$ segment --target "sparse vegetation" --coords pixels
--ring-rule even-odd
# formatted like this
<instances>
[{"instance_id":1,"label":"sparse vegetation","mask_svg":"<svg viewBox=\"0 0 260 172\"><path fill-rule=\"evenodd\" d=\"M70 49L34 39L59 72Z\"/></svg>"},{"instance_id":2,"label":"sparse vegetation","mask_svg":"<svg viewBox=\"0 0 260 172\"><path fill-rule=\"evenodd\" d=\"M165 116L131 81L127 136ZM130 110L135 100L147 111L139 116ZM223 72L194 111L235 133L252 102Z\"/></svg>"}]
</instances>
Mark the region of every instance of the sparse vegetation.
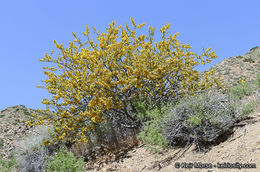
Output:
<instances>
[{"instance_id":1,"label":"sparse vegetation","mask_svg":"<svg viewBox=\"0 0 260 172\"><path fill-rule=\"evenodd\" d=\"M32 115L30 112L29 113L27 109L23 109L24 114L29 116L33 116Z\"/></svg>"},{"instance_id":2,"label":"sparse vegetation","mask_svg":"<svg viewBox=\"0 0 260 172\"><path fill-rule=\"evenodd\" d=\"M240 55L238 56L236 56L236 58L241 59L245 58L244 57Z\"/></svg>"},{"instance_id":3,"label":"sparse vegetation","mask_svg":"<svg viewBox=\"0 0 260 172\"><path fill-rule=\"evenodd\" d=\"M1 149L4 145L4 139L2 138L0 138L0 147Z\"/></svg>"},{"instance_id":4,"label":"sparse vegetation","mask_svg":"<svg viewBox=\"0 0 260 172\"><path fill-rule=\"evenodd\" d=\"M226 70L224 74L225 75L229 75L230 74L230 70Z\"/></svg>"},{"instance_id":5,"label":"sparse vegetation","mask_svg":"<svg viewBox=\"0 0 260 172\"><path fill-rule=\"evenodd\" d=\"M250 101L250 102L244 105L242 105L242 111L243 119L247 118L247 115L253 112L258 105L260 103L256 101Z\"/></svg>"},{"instance_id":6,"label":"sparse vegetation","mask_svg":"<svg viewBox=\"0 0 260 172\"><path fill-rule=\"evenodd\" d=\"M255 60L252 58L246 58L243 60L244 62L255 63Z\"/></svg>"},{"instance_id":7,"label":"sparse vegetation","mask_svg":"<svg viewBox=\"0 0 260 172\"><path fill-rule=\"evenodd\" d=\"M258 46L254 46L256 47L251 48L249 52L251 52L258 48Z\"/></svg>"},{"instance_id":8,"label":"sparse vegetation","mask_svg":"<svg viewBox=\"0 0 260 172\"><path fill-rule=\"evenodd\" d=\"M247 95L247 96L251 94L253 90L252 85L247 82L239 82L241 83L237 83L239 84L235 86L230 88L230 94L232 98L236 99L240 99L246 95ZM237 80L239 81L239 77Z\"/></svg>"},{"instance_id":9,"label":"sparse vegetation","mask_svg":"<svg viewBox=\"0 0 260 172\"><path fill-rule=\"evenodd\" d=\"M0 113L2 113L6 111L6 109L4 109L0 111Z\"/></svg>"},{"instance_id":10,"label":"sparse vegetation","mask_svg":"<svg viewBox=\"0 0 260 172\"><path fill-rule=\"evenodd\" d=\"M47 163L46 170L49 172L64 171L75 172L79 172L84 170L84 161L81 159L76 159L72 153L67 151L66 148L67 147L61 147L58 152L53 158L49 158L47 159Z\"/></svg>"},{"instance_id":11,"label":"sparse vegetation","mask_svg":"<svg viewBox=\"0 0 260 172\"><path fill-rule=\"evenodd\" d=\"M1 172L9 172L17 168L17 162L14 156L13 155L12 153L8 158L9 159L4 159L0 154L0 166Z\"/></svg>"}]
</instances>

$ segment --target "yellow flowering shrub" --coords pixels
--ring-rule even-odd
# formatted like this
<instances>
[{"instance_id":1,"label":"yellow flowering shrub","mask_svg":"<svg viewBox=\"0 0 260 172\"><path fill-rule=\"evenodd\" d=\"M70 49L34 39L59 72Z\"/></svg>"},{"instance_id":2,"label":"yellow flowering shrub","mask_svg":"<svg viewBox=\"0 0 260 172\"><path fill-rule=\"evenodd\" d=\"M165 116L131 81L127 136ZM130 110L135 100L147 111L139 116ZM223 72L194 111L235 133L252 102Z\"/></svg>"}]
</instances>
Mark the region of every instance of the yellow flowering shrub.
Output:
<instances>
[{"instance_id":1,"label":"yellow flowering shrub","mask_svg":"<svg viewBox=\"0 0 260 172\"><path fill-rule=\"evenodd\" d=\"M51 100L45 99L41 102L47 106L46 110L39 110L43 115L39 116L35 115L35 120L27 123L29 125L53 124L54 130L52 139L44 142L48 144L63 142L87 142L88 138L86 136L89 130L93 130L95 126L104 121L103 114L108 111L113 110L124 112L125 117L135 121L135 117L129 114L126 106L128 102L139 96L143 97L161 95L167 97L172 97L180 95L191 94L196 91L206 89L212 87L214 83L218 83L218 79L212 77L214 71L210 71L201 76L194 68L200 64L210 63L212 59L217 59L216 55L210 48L206 50L204 48L202 54L198 55L190 51L191 46L180 42L177 38L178 32L173 35L168 34L170 23L160 29L161 35L161 41L154 41L154 28L149 27L149 35L136 35L137 31L144 27L145 23L137 25L131 17L131 22L132 26L125 24L125 26L116 26L114 20L106 29L104 33L99 32L93 27L96 38L95 42L90 36L88 25L83 33L86 39L84 41L73 33L74 41L69 43L67 48L53 40L59 52L56 56L53 50L50 55L45 54L44 58L39 60L42 62L48 62L54 66L50 67L44 67L47 78L43 87L49 91L52 95ZM200 76L205 79L199 80Z\"/></svg>"}]
</instances>

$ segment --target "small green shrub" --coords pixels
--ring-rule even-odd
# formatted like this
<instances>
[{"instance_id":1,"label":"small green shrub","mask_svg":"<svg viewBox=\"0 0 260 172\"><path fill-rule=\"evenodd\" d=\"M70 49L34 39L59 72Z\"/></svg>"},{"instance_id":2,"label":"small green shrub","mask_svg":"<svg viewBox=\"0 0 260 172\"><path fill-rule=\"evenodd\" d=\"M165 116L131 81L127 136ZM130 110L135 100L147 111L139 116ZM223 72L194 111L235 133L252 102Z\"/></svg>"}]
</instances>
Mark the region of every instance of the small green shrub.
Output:
<instances>
[{"instance_id":1,"label":"small green shrub","mask_svg":"<svg viewBox=\"0 0 260 172\"><path fill-rule=\"evenodd\" d=\"M198 116L193 116L195 115L191 116L193 115L187 115L189 116L188 120L189 124L192 124L190 125L195 127L201 124L202 123L202 119Z\"/></svg>"},{"instance_id":2,"label":"small green shrub","mask_svg":"<svg viewBox=\"0 0 260 172\"><path fill-rule=\"evenodd\" d=\"M30 112L29 113L27 109L23 109L24 114L28 116L32 116Z\"/></svg>"},{"instance_id":3,"label":"small green shrub","mask_svg":"<svg viewBox=\"0 0 260 172\"><path fill-rule=\"evenodd\" d=\"M237 85L230 88L230 94L232 98L236 99L240 99L245 96L247 95L247 96L252 94L253 90L252 85L246 82L247 83L240 83Z\"/></svg>"},{"instance_id":4,"label":"small green shrub","mask_svg":"<svg viewBox=\"0 0 260 172\"><path fill-rule=\"evenodd\" d=\"M2 155L0 158L0 166L1 172L6 172L13 171L17 166L17 162L12 153L11 154L8 158L9 159L3 159Z\"/></svg>"},{"instance_id":5,"label":"small green shrub","mask_svg":"<svg viewBox=\"0 0 260 172\"><path fill-rule=\"evenodd\" d=\"M236 56L236 58L241 59L243 59L243 56L239 55L240 56Z\"/></svg>"},{"instance_id":6,"label":"small green shrub","mask_svg":"<svg viewBox=\"0 0 260 172\"><path fill-rule=\"evenodd\" d=\"M250 101L250 102L242 106L242 112L243 118L246 118L248 114L252 113L258 105L258 102L254 101Z\"/></svg>"},{"instance_id":7,"label":"small green shrub","mask_svg":"<svg viewBox=\"0 0 260 172\"><path fill-rule=\"evenodd\" d=\"M147 122L146 123L146 124L143 131L140 133L138 137L141 138L144 143L154 145L165 146L167 145L167 141L166 140L162 138L162 134L160 124L161 120L157 119L152 119L151 121ZM151 113L155 113L157 112L153 112Z\"/></svg>"},{"instance_id":8,"label":"small green shrub","mask_svg":"<svg viewBox=\"0 0 260 172\"><path fill-rule=\"evenodd\" d=\"M150 119L149 111L153 109L154 107L152 103L151 99L147 98L143 99L140 99L133 101L133 107L134 105L136 112L137 110L136 114L139 119L143 121L149 119Z\"/></svg>"},{"instance_id":9,"label":"small green shrub","mask_svg":"<svg viewBox=\"0 0 260 172\"><path fill-rule=\"evenodd\" d=\"M0 147L1 149L4 145L4 139L2 138L0 138Z\"/></svg>"},{"instance_id":10,"label":"small green shrub","mask_svg":"<svg viewBox=\"0 0 260 172\"><path fill-rule=\"evenodd\" d=\"M139 133L138 138L139 138L145 143L149 145L149 149L154 152L156 152L158 151L156 147L152 147L155 145L163 147L167 147L168 146L168 142L165 137L164 139L162 132L162 129L165 125L164 121L163 121L165 113L166 115L170 107L174 105L171 104L170 104L160 107L156 106L151 109L143 109L143 114L146 114L146 118L150 120L145 121L144 124L143 131ZM139 118L143 119L143 116L139 115Z\"/></svg>"},{"instance_id":11,"label":"small green shrub","mask_svg":"<svg viewBox=\"0 0 260 172\"><path fill-rule=\"evenodd\" d=\"M255 60L252 58L247 58L243 60L244 62L255 63Z\"/></svg>"},{"instance_id":12,"label":"small green shrub","mask_svg":"<svg viewBox=\"0 0 260 172\"><path fill-rule=\"evenodd\" d=\"M75 172L83 171L84 169L84 162L82 159L78 159L77 161L76 157L74 157L73 153L67 151L65 147L61 147L58 152L56 156L53 157L55 158L48 158L47 162L46 170L49 172L58 172L62 171Z\"/></svg>"}]
</instances>

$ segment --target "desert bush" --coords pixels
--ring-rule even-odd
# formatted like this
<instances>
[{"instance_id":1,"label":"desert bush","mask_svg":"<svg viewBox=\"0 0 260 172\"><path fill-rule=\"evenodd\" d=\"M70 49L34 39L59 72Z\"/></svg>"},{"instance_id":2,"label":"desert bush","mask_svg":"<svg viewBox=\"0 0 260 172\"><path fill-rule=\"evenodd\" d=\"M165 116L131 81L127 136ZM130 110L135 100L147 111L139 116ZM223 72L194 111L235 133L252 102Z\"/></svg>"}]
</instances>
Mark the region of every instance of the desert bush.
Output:
<instances>
[{"instance_id":1,"label":"desert bush","mask_svg":"<svg viewBox=\"0 0 260 172\"><path fill-rule=\"evenodd\" d=\"M95 152L95 148L104 146L113 152L117 150L119 150L123 148L131 147L135 144L133 140L129 141L127 144L122 142L122 140L125 140L128 136L132 136L133 139L138 132L139 130L134 126L136 125L128 125L130 124L124 122L124 120L120 119L123 117L118 114L117 118L112 118L111 115L112 111L109 112L111 113L108 113L104 114L104 118L106 121L96 126L93 130L89 131L87 135L89 139L88 144L88 150L87 150L91 155L91 152ZM113 113L116 114L116 112Z\"/></svg>"},{"instance_id":2,"label":"desert bush","mask_svg":"<svg viewBox=\"0 0 260 172\"><path fill-rule=\"evenodd\" d=\"M43 140L46 139L50 138L50 134L49 131L52 132L52 127L42 126L38 126L34 129L37 134L34 134L26 138L18 143L14 152L15 154L15 158L16 158L19 165L20 171L25 171L23 172L32 171L44 171L46 163L46 157L54 154L56 148L54 145L50 146L46 145L48 146L43 145Z\"/></svg>"},{"instance_id":3,"label":"desert bush","mask_svg":"<svg viewBox=\"0 0 260 172\"><path fill-rule=\"evenodd\" d=\"M249 58L247 58L243 59L243 62L255 63L255 60L251 57Z\"/></svg>"},{"instance_id":4,"label":"desert bush","mask_svg":"<svg viewBox=\"0 0 260 172\"><path fill-rule=\"evenodd\" d=\"M46 170L49 172L63 171L74 172L84 171L84 161L81 159L77 159L73 154L73 153L67 151L66 147L60 147L60 148L57 154L53 157L49 157L47 160Z\"/></svg>"},{"instance_id":5,"label":"desert bush","mask_svg":"<svg viewBox=\"0 0 260 172\"><path fill-rule=\"evenodd\" d=\"M46 153L42 150L36 150L32 151L23 156L23 160L20 162L20 166L21 172L26 172L31 171L36 172L44 172L46 164Z\"/></svg>"},{"instance_id":6,"label":"desert bush","mask_svg":"<svg viewBox=\"0 0 260 172\"><path fill-rule=\"evenodd\" d=\"M53 129L51 125L50 127L44 126L37 126L35 129L35 133L37 134L33 134L25 138L19 142L17 143L15 151L18 159L23 159L23 157L20 157L34 150L47 149L46 151L51 151L51 149L49 145L48 147L43 145L43 140L48 139L51 137L52 136L50 136L53 131ZM50 152L49 152L50 154L52 153Z\"/></svg>"},{"instance_id":7,"label":"desert bush","mask_svg":"<svg viewBox=\"0 0 260 172\"><path fill-rule=\"evenodd\" d=\"M162 130L166 125L166 115L169 113L170 109L178 103L179 99L176 98L175 101L168 101L164 102L159 105L155 103L148 98L144 98L146 99L140 99L135 101L135 106L137 107L138 115L137 113L138 118L143 122L142 131L138 134L138 138L142 140L143 143L148 144L148 149L154 152L158 152L157 146L162 147L168 147L168 143L167 139L163 136Z\"/></svg>"},{"instance_id":8,"label":"desert bush","mask_svg":"<svg viewBox=\"0 0 260 172\"><path fill-rule=\"evenodd\" d=\"M240 99L245 96L251 95L253 91L253 88L251 84L246 81L243 81L239 80L237 85L231 87L229 91L231 96L232 96L232 98L236 99Z\"/></svg>"},{"instance_id":9,"label":"desert bush","mask_svg":"<svg viewBox=\"0 0 260 172\"><path fill-rule=\"evenodd\" d=\"M143 142L150 145L156 145L160 146L165 147L169 144L168 143L166 139L162 137L162 129L164 125L163 124L163 115L166 113L167 109L165 107L161 109L157 108L154 109L149 111L146 111L147 115L148 117L149 115L150 120L146 121L144 124L143 130L138 136L142 141Z\"/></svg>"},{"instance_id":10,"label":"desert bush","mask_svg":"<svg viewBox=\"0 0 260 172\"><path fill-rule=\"evenodd\" d=\"M74 38L74 42L69 42L69 48L64 48L62 44L54 42L60 54L55 54L54 51L49 55L47 54L39 61L48 62L54 66L44 67L44 74L48 76L42 87L46 89L53 95L51 99L45 99L41 102L46 105L46 110L39 110L43 116L35 115L36 119L27 123L27 125L53 124L54 128L54 133L51 139L45 140L45 144L62 143L67 143L69 145L75 142L87 142L89 138L87 138L88 134L103 122L108 119L113 121L113 125L118 122L127 127L133 126L137 127L139 123L135 114L136 109L131 104L134 99L139 95L146 97L150 97L158 103L163 99L169 99L179 95L190 94L197 90L210 88L215 83L221 85L218 79L212 77L214 70L206 72L202 75L194 68L200 64L210 63L212 59L216 58L214 51L204 49L202 54L198 55L190 51L191 46L183 44L176 38L178 33L172 35L168 34L170 23L160 29L162 36L162 40L157 42L153 41L154 31L153 27L149 27L149 35L136 35L137 31L142 28L145 24L136 25L132 17L131 19L133 29L126 24L124 29L121 25L116 28L114 20L109 26L104 33L101 33L94 28L94 32L98 43L94 43L93 39L90 37L88 25L83 35L87 38L86 42L78 37L73 33Z\"/></svg>"},{"instance_id":11,"label":"desert bush","mask_svg":"<svg viewBox=\"0 0 260 172\"><path fill-rule=\"evenodd\" d=\"M218 91L211 91L188 97L181 100L179 104L172 108L172 110L165 116L165 120L166 126L162 128L163 137L166 138L170 146L187 146L193 144L195 145L197 150L203 150L209 145L217 140L222 134L226 132L239 120L241 120L241 116L239 112L236 108L236 103L231 100L228 94L224 94Z\"/></svg>"},{"instance_id":12,"label":"desert bush","mask_svg":"<svg viewBox=\"0 0 260 172\"><path fill-rule=\"evenodd\" d=\"M248 103L244 105L243 104L242 110L243 118L246 118L248 114L252 113L257 106L258 104L256 102L252 101Z\"/></svg>"},{"instance_id":13,"label":"desert bush","mask_svg":"<svg viewBox=\"0 0 260 172\"><path fill-rule=\"evenodd\" d=\"M238 56L236 56L236 58L243 59L244 57L240 55Z\"/></svg>"}]
</instances>

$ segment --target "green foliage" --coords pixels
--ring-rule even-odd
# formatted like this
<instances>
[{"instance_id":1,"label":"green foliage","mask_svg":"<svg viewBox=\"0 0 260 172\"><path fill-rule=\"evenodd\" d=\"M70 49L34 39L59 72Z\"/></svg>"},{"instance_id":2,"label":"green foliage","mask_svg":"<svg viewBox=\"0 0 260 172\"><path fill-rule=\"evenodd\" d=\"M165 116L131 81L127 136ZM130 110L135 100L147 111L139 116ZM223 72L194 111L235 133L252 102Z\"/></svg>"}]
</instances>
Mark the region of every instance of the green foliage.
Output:
<instances>
[{"instance_id":1,"label":"green foliage","mask_svg":"<svg viewBox=\"0 0 260 172\"><path fill-rule=\"evenodd\" d=\"M197 126L201 124L202 122L202 121L201 117L194 115L187 115L189 116L188 120L191 125L193 126Z\"/></svg>"},{"instance_id":2,"label":"green foliage","mask_svg":"<svg viewBox=\"0 0 260 172\"><path fill-rule=\"evenodd\" d=\"M259 47L257 46L256 46L252 48L251 47L250 51L253 51Z\"/></svg>"},{"instance_id":3,"label":"green foliage","mask_svg":"<svg viewBox=\"0 0 260 172\"><path fill-rule=\"evenodd\" d=\"M153 109L155 105L154 104L150 98L151 97L148 97L144 98L140 98L132 101L134 102L132 103L135 108L137 116L140 120L146 120L147 118L150 119L149 112L149 111Z\"/></svg>"},{"instance_id":4,"label":"green foliage","mask_svg":"<svg viewBox=\"0 0 260 172\"><path fill-rule=\"evenodd\" d=\"M61 147L59 150L59 151L56 156L52 159L49 158L47 161L48 163L46 168L48 172L62 172L60 171L76 172L83 171L84 169L84 161L80 159L77 160L76 157L74 157L73 153L67 151L65 147Z\"/></svg>"},{"instance_id":5,"label":"green foliage","mask_svg":"<svg viewBox=\"0 0 260 172\"><path fill-rule=\"evenodd\" d=\"M30 116L32 116L30 112L29 113L27 109L22 109L25 115Z\"/></svg>"},{"instance_id":6,"label":"green foliage","mask_svg":"<svg viewBox=\"0 0 260 172\"><path fill-rule=\"evenodd\" d=\"M4 145L4 139L2 138L0 138L0 147L1 149Z\"/></svg>"},{"instance_id":7,"label":"green foliage","mask_svg":"<svg viewBox=\"0 0 260 172\"><path fill-rule=\"evenodd\" d=\"M248 114L252 113L258 105L259 103L256 101L250 101L250 102L242 106L242 112L243 118L246 118Z\"/></svg>"},{"instance_id":8,"label":"green foliage","mask_svg":"<svg viewBox=\"0 0 260 172\"><path fill-rule=\"evenodd\" d=\"M244 62L255 63L255 60L252 58L247 58L243 60Z\"/></svg>"},{"instance_id":9,"label":"green foliage","mask_svg":"<svg viewBox=\"0 0 260 172\"><path fill-rule=\"evenodd\" d=\"M239 83L238 85L231 87L229 91L230 91L230 94L232 98L236 99L240 99L245 96L251 95L253 91L252 85L247 82L243 83Z\"/></svg>"},{"instance_id":10,"label":"green foliage","mask_svg":"<svg viewBox=\"0 0 260 172\"><path fill-rule=\"evenodd\" d=\"M144 128L143 132L140 133L139 138L141 138L144 143L149 144L162 146L166 146L167 145L167 141L166 140L162 138L162 134L161 129L159 126L158 122L160 122L157 120L152 120L149 125L148 123Z\"/></svg>"},{"instance_id":11,"label":"green foliage","mask_svg":"<svg viewBox=\"0 0 260 172\"><path fill-rule=\"evenodd\" d=\"M236 56L236 58L241 59L243 59L243 56L239 55L240 56Z\"/></svg>"},{"instance_id":12,"label":"green foliage","mask_svg":"<svg viewBox=\"0 0 260 172\"><path fill-rule=\"evenodd\" d=\"M0 166L1 172L8 172L14 170L17 166L17 162L13 155L14 154L11 154L8 159L3 159L3 157L0 157Z\"/></svg>"},{"instance_id":13,"label":"green foliage","mask_svg":"<svg viewBox=\"0 0 260 172\"><path fill-rule=\"evenodd\" d=\"M145 122L143 131L138 135L138 138L142 138L140 139L145 143L150 145L149 149L157 153L157 148L152 146L153 145L161 146L163 147L167 147L168 143L166 139L163 137L162 133L162 129L165 124L164 125L163 118L166 113L167 115L168 109L170 105L169 104L159 108L160 107L155 107L151 110L147 111L144 112L150 120Z\"/></svg>"}]
</instances>

